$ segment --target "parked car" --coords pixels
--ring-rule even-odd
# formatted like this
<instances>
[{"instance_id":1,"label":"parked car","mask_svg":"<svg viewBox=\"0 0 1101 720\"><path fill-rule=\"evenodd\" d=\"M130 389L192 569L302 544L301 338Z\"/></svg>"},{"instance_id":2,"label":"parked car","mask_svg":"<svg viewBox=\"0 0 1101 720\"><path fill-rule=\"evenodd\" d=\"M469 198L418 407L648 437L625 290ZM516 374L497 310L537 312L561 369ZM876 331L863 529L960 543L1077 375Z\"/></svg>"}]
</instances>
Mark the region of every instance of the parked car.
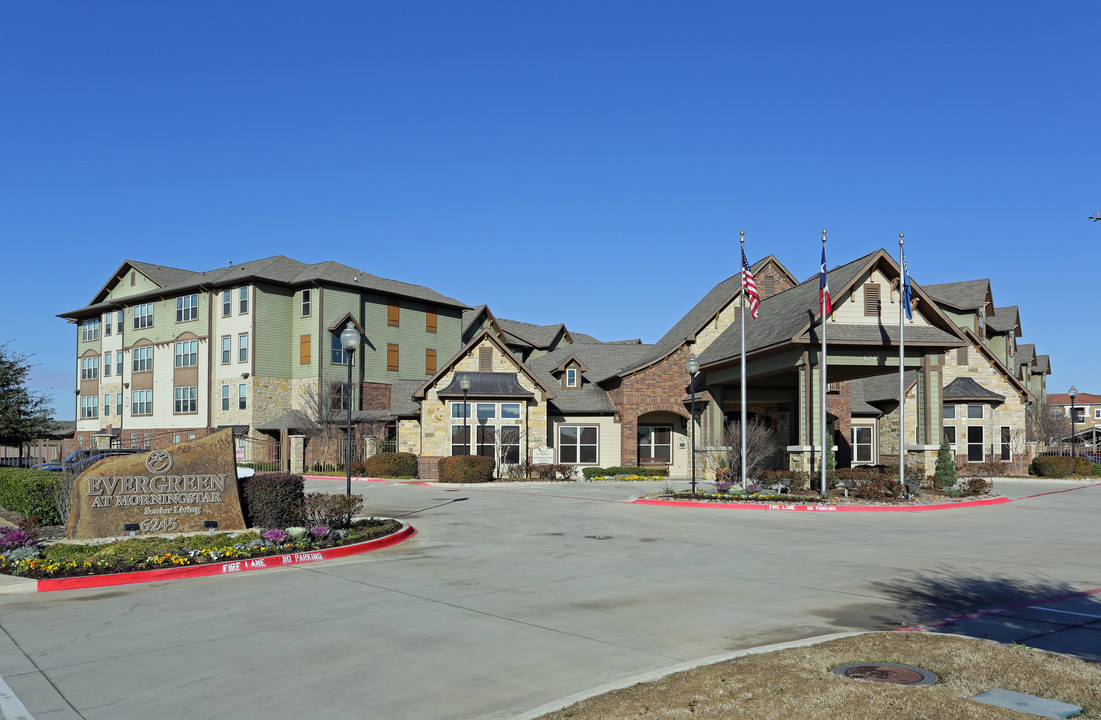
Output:
<instances>
[{"instance_id":1,"label":"parked car","mask_svg":"<svg viewBox=\"0 0 1101 720\"><path fill-rule=\"evenodd\" d=\"M39 463L31 466L31 469L39 470L54 471L60 472L62 469L62 461L53 461L51 462Z\"/></svg>"}]
</instances>

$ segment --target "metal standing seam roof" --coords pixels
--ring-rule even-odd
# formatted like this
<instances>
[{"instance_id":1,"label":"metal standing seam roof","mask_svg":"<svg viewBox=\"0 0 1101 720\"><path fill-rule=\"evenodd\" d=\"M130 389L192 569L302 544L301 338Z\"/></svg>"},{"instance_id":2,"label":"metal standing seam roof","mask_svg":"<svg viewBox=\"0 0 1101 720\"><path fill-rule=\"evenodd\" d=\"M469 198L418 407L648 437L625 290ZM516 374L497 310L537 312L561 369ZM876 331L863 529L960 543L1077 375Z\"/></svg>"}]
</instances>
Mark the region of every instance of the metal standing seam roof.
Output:
<instances>
[{"instance_id":1,"label":"metal standing seam roof","mask_svg":"<svg viewBox=\"0 0 1101 720\"><path fill-rule=\"evenodd\" d=\"M333 261L309 265L285 256L274 256L214 270L194 272L162 267L158 272L162 279L173 279L156 290L128 296L116 300L101 302L59 315L59 317L72 317L148 298L180 293L204 286L229 286L256 280L292 286L323 282L361 288L365 291L399 296L439 305L467 308L466 304L425 287L382 278ZM161 267L129 261L135 268Z\"/></svg>"},{"instance_id":2,"label":"metal standing seam roof","mask_svg":"<svg viewBox=\"0 0 1101 720\"><path fill-rule=\"evenodd\" d=\"M752 352L790 340L809 323L818 324L819 302L819 279L816 275L794 287L762 300L759 309L759 319L746 318L746 352ZM698 356L702 367L732 358L738 357L742 350L739 324L728 327ZM873 257L882 251L878 250L828 271L827 276L830 287L836 292L848 285L864 270ZM834 332L831 324L829 332Z\"/></svg>"},{"instance_id":3,"label":"metal standing seam roof","mask_svg":"<svg viewBox=\"0 0 1101 720\"><path fill-rule=\"evenodd\" d=\"M975 280L921 286L936 302L962 310L979 310L985 306L990 290L990 280L985 278Z\"/></svg>"},{"instance_id":4,"label":"metal standing seam roof","mask_svg":"<svg viewBox=\"0 0 1101 720\"><path fill-rule=\"evenodd\" d=\"M943 401L965 401L972 400L984 402L994 401L999 403L1005 401L1005 396L994 392L984 387L971 377L963 376L955 379L943 388Z\"/></svg>"},{"instance_id":5,"label":"metal standing seam roof","mask_svg":"<svg viewBox=\"0 0 1101 720\"><path fill-rule=\"evenodd\" d=\"M449 384L436 392L439 398L490 397L530 398L535 396L533 392L525 389L519 384L517 372L490 372L460 371L454 373ZM471 386L465 394L460 387L460 383L463 377L469 378Z\"/></svg>"}]
</instances>

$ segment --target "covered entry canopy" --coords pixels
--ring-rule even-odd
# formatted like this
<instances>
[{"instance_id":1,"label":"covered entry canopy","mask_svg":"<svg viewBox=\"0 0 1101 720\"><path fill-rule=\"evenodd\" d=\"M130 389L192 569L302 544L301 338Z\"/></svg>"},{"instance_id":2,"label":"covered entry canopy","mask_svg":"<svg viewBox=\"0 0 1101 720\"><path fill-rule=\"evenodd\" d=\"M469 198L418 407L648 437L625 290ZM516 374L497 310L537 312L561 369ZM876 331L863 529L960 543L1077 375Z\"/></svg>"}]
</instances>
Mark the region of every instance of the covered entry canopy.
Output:
<instances>
[{"instance_id":1,"label":"covered entry canopy","mask_svg":"<svg viewBox=\"0 0 1101 720\"><path fill-rule=\"evenodd\" d=\"M770 417L786 451L786 465L795 470L812 468L821 438L820 422L822 375L818 276L813 278L762 301L758 319L746 318L745 341L747 404L759 416ZM834 311L827 321L827 381L833 389L834 383L899 372L899 267L885 251L879 250L828 272ZM917 285L913 284L913 318L905 326L905 366L917 375L918 418L917 441L922 445L939 440L943 353L968 342L956 326ZM741 323L733 323L698 354L712 402L707 411L717 416L740 407ZM835 395L826 404L834 415L849 400ZM721 427L721 421L706 424L713 429Z\"/></svg>"}]
</instances>

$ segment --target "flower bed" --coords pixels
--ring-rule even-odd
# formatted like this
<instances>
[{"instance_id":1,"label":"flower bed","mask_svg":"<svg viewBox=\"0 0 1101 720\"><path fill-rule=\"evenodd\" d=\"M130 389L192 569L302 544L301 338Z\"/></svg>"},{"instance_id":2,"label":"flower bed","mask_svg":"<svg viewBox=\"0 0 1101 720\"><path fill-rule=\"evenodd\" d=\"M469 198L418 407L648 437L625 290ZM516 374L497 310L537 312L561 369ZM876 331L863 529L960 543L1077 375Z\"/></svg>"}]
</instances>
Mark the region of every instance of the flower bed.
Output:
<instances>
[{"instance_id":1,"label":"flower bed","mask_svg":"<svg viewBox=\"0 0 1101 720\"><path fill-rule=\"evenodd\" d=\"M14 532L29 534L14 528L5 528L0 538L0 573L35 579L67 578L206 564L314 551L359 543L389 535L400 529L402 523L391 519L359 520L346 529L331 529L323 526L273 529L260 534L253 532L233 535L224 533L171 537L137 538L114 542L91 544L59 543L40 548L31 537L30 542L19 536L20 546L4 548L15 543Z\"/></svg>"}]
</instances>

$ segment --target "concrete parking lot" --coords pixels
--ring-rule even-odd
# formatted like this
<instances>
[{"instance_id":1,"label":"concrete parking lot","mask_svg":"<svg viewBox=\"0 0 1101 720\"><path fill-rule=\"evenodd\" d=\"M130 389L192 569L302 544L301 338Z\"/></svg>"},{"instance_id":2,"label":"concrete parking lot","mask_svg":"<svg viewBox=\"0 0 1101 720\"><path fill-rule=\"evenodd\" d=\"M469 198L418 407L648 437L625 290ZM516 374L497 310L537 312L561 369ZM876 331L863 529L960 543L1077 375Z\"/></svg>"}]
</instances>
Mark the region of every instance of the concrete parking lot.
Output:
<instances>
[{"instance_id":1,"label":"concrete parking lot","mask_svg":"<svg viewBox=\"0 0 1101 720\"><path fill-rule=\"evenodd\" d=\"M401 546L347 559L244 574L61 593L0 595L0 675L33 718L289 718L298 717L509 718L563 696L633 675L747 647L853 630L881 630L944 621L933 628L1072 652L1097 660L1101 594L1045 601L1101 588L1100 486L1029 497L1083 485L1061 481L1003 480L996 489L1018 500L999 506L912 513L808 513L752 512L630 505L630 498L657 485L588 483L458 487L357 483L371 513L399 517L415 525L419 534ZM339 493L343 480L313 482L314 486Z\"/></svg>"}]
</instances>

